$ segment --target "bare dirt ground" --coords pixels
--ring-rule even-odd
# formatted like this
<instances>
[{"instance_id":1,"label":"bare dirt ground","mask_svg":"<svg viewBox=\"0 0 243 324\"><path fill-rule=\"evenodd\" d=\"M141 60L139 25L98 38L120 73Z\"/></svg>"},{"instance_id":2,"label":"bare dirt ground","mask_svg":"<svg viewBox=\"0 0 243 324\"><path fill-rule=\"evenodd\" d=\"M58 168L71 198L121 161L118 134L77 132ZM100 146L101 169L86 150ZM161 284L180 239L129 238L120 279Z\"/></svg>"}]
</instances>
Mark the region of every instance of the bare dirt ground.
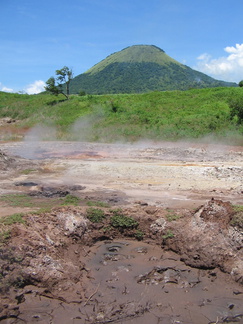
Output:
<instances>
[{"instance_id":1,"label":"bare dirt ground","mask_svg":"<svg viewBox=\"0 0 243 324\"><path fill-rule=\"evenodd\" d=\"M26 194L36 200L51 200L72 194L80 199L78 206L58 206L49 211L41 212L34 206L11 206L4 200L0 200L0 214L3 218L14 213L25 212L25 223L3 224L2 232L9 237L0 244L1 259L0 288L1 292L0 319L3 323L195 323L243 323L243 238L241 214L236 214L234 205L243 205L243 148L220 145L206 145L191 143L167 143L106 144L67 142L10 142L0 144L0 196ZM93 201L105 203L98 208L104 211L105 217L102 222L94 223L87 218L87 202ZM110 222L115 210L137 221L139 225L129 228L113 227Z\"/></svg>"},{"instance_id":2,"label":"bare dirt ground","mask_svg":"<svg viewBox=\"0 0 243 324\"><path fill-rule=\"evenodd\" d=\"M215 145L205 145L185 143L160 143L156 144L148 143L143 143L131 145L113 144L96 144L69 142L47 142L43 143L35 142L19 143L1 145L3 150L22 157L41 160L50 173L40 178L38 173L36 179L31 174L31 179L36 180L38 184L44 183L69 184L79 184L87 187L87 192L100 190L109 192L120 191L126 195L129 202L141 199L148 203L164 206L179 205L197 205L206 198L217 197L240 202L242 197L243 185L242 181L243 173L243 148ZM22 176L19 180L30 178Z\"/></svg>"}]
</instances>

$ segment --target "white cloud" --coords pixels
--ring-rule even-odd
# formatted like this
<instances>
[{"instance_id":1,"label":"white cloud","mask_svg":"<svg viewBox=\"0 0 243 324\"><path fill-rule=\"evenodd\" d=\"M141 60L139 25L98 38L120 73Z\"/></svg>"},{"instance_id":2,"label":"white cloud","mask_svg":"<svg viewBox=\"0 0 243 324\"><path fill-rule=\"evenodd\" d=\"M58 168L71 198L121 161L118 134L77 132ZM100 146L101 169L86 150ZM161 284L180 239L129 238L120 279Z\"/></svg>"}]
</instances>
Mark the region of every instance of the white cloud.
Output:
<instances>
[{"instance_id":1,"label":"white cloud","mask_svg":"<svg viewBox=\"0 0 243 324\"><path fill-rule=\"evenodd\" d=\"M14 90L10 88L8 88L4 86L3 86L1 90L1 91L6 92L14 92Z\"/></svg>"},{"instance_id":2,"label":"white cloud","mask_svg":"<svg viewBox=\"0 0 243 324\"><path fill-rule=\"evenodd\" d=\"M202 54L197 58L198 62L195 68L196 69L213 77L219 79L223 80L228 81L238 82L243 79L243 44L236 44L236 46L229 46L224 48L224 51L229 55L217 58L213 58L207 53Z\"/></svg>"},{"instance_id":3,"label":"white cloud","mask_svg":"<svg viewBox=\"0 0 243 324\"><path fill-rule=\"evenodd\" d=\"M41 92L44 91L44 86L46 85L44 81L40 80L38 80L33 83L28 85L24 90L27 94L36 94Z\"/></svg>"},{"instance_id":4,"label":"white cloud","mask_svg":"<svg viewBox=\"0 0 243 324\"><path fill-rule=\"evenodd\" d=\"M0 91L7 92L13 92L14 90L10 88L5 87L0 81Z\"/></svg>"}]
</instances>

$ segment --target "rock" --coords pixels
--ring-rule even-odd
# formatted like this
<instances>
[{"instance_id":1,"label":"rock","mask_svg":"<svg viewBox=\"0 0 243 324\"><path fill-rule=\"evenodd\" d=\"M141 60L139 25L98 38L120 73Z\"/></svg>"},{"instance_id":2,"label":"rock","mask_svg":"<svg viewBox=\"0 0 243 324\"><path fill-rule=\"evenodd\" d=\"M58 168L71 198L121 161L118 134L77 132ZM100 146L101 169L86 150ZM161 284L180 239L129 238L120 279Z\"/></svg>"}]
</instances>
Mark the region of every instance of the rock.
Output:
<instances>
[{"instance_id":1,"label":"rock","mask_svg":"<svg viewBox=\"0 0 243 324\"><path fill-rule=\"evenodd\" d=\"M56 215L61 225L64 229L67 235L77 236L81 238L87 229L89 221L80 213L75 213L71 211L65 211L63 212L57 213Z\"/></svg>"},{"instance_id":2,"label":"rock","mask_svg":"<svg viewBox=\"0 0 243 324\"><path fill-rule=\"evenodd\" d=\"M165 229L167 223L165 219L164 218L160 218L155 221L155 222L151 224L150 229L151 230L153 234L160 233Z\"/></svg>"},{"instance_id":3,"label":"rock","mask_svg":"<svg viewBox=\"0 0 243 324\"><path fill-rule=\"evenodd\" d=\"M236 260L238 261L234 262L234 266L231 271L231 274L235 281L240 282L242 285L243 283L243 260Z\"/></svg>"},{"instance_id":4,"label":"rock","mask_svg":"<svg viewBox=\"0 0 243 324\"><path fill-rule=\"evenodd\" d=\"M29 195L34 196L41 196L50 198L57 197L65 197L71 193L71 191L84 190L85 188L84 186L78 185L67 186L63 185L64 186L40 186L40 190L30 192ZM21 183L16 185L25 185L20 182ZM32 183L34 187L34 183L30 182L30 186L31 184Z\"/></svg>"},{"instance_id":5,"label":"rock","mask_svg":"<svg viewBox=\"0 0 243 324\"><path fill-rule=\"evenodd\" d=\"M1 118L0 121L0 126L3 126L5 124L15 123L17 121L15 119L8 117L3 117L5 118Z\"/></svg>"},{"instance_id":6,"label":"rock","mask_svg":"<svg viewBox=\"0 0 243 324\"><path fill-rule=\"evenodd\" d=\"M22 182L17 182L16 181L15 186L25 186L26 187L37 186L38 184L34 182L30 181L20 181Z\"/></svg>"},{"instance_id":7,"label":"rock","mask_svg":"<svg viewBox=\"0 0 243 324\"><path fill-rule=\"evenodd\" d=\"M42 188L41 186L41 195L47 197L64 197L71 193L69 191L64 188L65 189L53 187L47 187L43 186Z\"/></svg>"}]
</instances>

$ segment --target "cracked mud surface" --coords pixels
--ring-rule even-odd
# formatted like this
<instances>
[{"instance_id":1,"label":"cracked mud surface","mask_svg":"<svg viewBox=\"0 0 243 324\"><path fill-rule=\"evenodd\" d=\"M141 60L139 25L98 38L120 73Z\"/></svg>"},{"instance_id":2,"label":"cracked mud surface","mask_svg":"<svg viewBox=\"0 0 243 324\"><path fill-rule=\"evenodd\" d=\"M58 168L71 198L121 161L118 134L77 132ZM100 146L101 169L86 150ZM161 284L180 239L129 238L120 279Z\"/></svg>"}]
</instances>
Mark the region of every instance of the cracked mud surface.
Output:
<instances>
[{"instance_id":1,"label":"cracked mud surface","mask_svg":"<svg viewBox=\"0 0 243 324\"><path fill-rule=\"evenodd\" d=\"M37 200L54 199L71 193L83 200L77 207L58 206L44 213L30 213L37 208L30 207L10 206L0 200L0 213L2 217L19 212L25 212L25 224L4 225L4 230L11 232L11 237L1 247L1 290L0 319L2 323L179 323L243 323L243 257L242 246L243 238L242 227L232 225L234 214L233 204L242 204L243 182L243 148L239 147L185 143L140 143L135 145L62 142L1 143L0 148L1 185L0 195L24 193ZM140 227L123 230L111 226L112 208L121 209L123 214L138 221ZM101 207L105 214L105 219L100 223L92 223L87 218L87 201L102 201L111 207ZM138 229L143 235L142 242L135 239Z\"/></svg>"}]
</instances>

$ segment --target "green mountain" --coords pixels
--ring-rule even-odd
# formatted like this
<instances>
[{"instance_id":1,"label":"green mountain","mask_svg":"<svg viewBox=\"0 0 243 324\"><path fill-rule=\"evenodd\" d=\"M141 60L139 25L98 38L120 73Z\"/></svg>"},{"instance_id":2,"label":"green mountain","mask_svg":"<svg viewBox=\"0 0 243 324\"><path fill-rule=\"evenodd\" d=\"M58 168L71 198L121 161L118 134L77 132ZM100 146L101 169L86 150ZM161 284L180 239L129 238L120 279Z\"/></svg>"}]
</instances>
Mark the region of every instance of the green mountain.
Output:
<instances>
[{"instance_id":1,"label":"green mountain","mask_svg":"<svg viewBox=\"0 0 243 324\"><path fill-rule=\"evenodd\" d=\"M70 88L70 93L77 93L84 91L89 94L126 93L142 93L152 91L177 90L186 90L190 88L199 88L229 86L237 86L237 84L228 82L220 81L212 78L187 66L180 63L169 56L161 49L152 45L135 45L126 48L109 56L94 66L84 73L77 76L71 81Z\"/></svg>"}]
</instances>

